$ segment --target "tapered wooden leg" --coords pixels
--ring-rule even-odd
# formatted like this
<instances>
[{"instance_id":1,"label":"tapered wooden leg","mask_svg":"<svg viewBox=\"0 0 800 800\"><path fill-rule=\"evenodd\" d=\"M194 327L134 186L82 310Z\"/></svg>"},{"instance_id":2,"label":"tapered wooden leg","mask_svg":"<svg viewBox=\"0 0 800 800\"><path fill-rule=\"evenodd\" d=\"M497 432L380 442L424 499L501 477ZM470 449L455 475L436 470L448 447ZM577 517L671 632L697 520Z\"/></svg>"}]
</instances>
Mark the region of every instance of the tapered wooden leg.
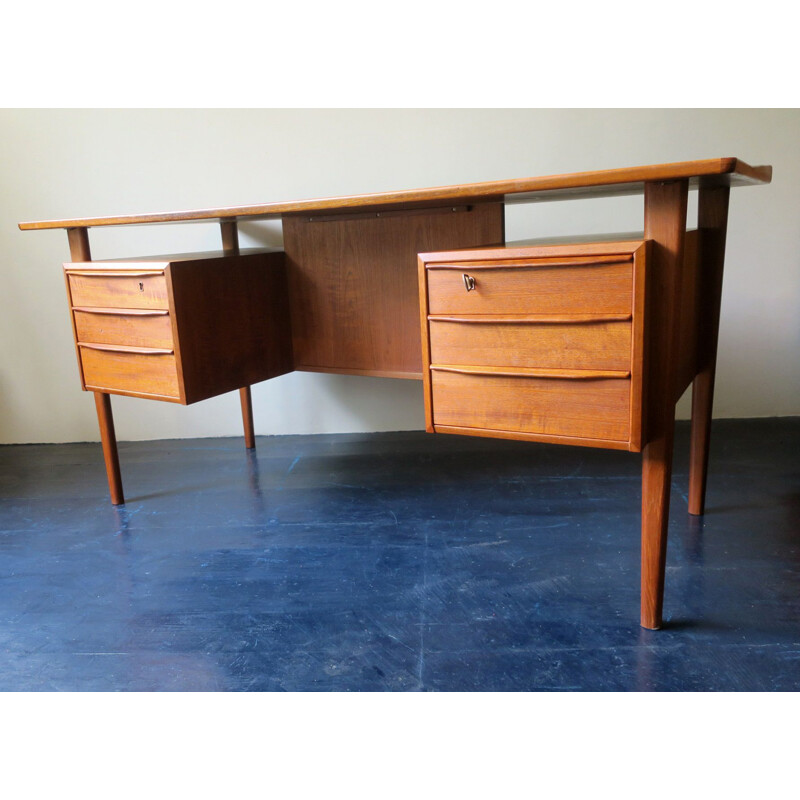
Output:
<instances>
[{"instance_id":1,"label":"tapered wooden leg","mask_svg":"<svg viewBox=\"0 0 800 800\"><path fill-rule=\"evenodd\" d=\"M240 388L240 395L246 449L255 449L255 440L251 390L249 386Z\"/></svg>"},{"instance_id":2,"label":"tapered wooden leg","mask_svg":"<svg viewBox=\"0 0 800 800\"><path fill-rule=\"evenodd\" d=\"M701 188L698 203L698 226L701 232L701 273L697 364L698 372L693 382L692 399L692 421L690 451L689 498L688 509L690 514L699 515L704 514L716 364L729 198L729 187Z\"/></svg>"},{"instance_id":3,"label":"tapered wooden leg","mask_svg":"<svg viewBox=\"0 0 800 800\"><path fill-rule=\"evenodd\" d=\"M654 630L662 626L662 617L673 447L674 419L677 385L677 356L679 341L679 318L681 283L688 189L687 181L645 184L645 238L652 240L651 255L648 265L647 310L648 320L644 419L646 427L645 444L643 448L642 482L641 625Z\"/></svg>"},{"instance_id":4,"label":"tapered wooden leg","mask_svg":"<svg viewBox=\"0 0 800 800\"><path fill-rule=\"evenodd\" d=\"M710 440L715 371L714 366L708 366L694 377L692 392L692 402L688 510L691 515L700 515L704 514Z\"/></svg>"},{"instance_id":5,"label":"tapered wooden leg","mask_svg":"<svg viewBox=\"0 0 800 800\"><path fill-rule=\"evenodd\" d=\"M113 505L124 505L124 499L110 397L107 393L99 392L94 392L95 401L111 500ZM91 256L87 228L73 228L67 230L71 256L74 262L91 261Z\"/></svg>"},{"instance_id":6,"label":"tapered wooden leg","mask_svg":"<svg viewBox=\"0 0 800 800\"><path fill-rule=\"evenodd\" d=\"M108 394L100 392L94 392L102 445L112 504L119 505L124 504L124 499L115 433L110 398Z\"/></svg>"},{"instance_id":7,"label":"tapered wooden leg","mask_svg":"<svg viewBox=\"0 0 800 800\"><path fill-rule=\"evenodd\" d=\"M666 555L673 448L673 432L671 428L665 435L647 444L643 450L642 489L642 508L641 595L641 625L646 628L657 629L661 627L662 617Z\"/></svg>"}]
</instances>

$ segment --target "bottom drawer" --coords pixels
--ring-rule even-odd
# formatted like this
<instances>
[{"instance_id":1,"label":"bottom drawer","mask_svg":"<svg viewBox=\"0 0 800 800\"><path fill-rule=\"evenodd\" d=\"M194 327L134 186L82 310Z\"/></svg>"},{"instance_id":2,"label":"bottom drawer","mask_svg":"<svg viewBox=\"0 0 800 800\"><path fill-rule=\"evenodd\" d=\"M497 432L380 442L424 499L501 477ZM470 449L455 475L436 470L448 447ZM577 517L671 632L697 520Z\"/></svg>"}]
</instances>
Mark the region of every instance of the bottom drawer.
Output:
<instances>
[{"instance_id":1,"label":"bottom drawer","mask_svg":"<svg viewBox=\"0 0 800 800\"><path fill-rule=\"evenodd\" d=\"M111 391L179 398L180 393L175 356L171 353L159 353L101 349L93 347L80 346L84 382L87 389Z\"/></svg>"},{"instance_id":2,"label":"bottom drawer","mask_svg":"<svg viewBox=\"0 0 800 800\"><path fill-rule=\"evenodd\" d=\"M431 374L433 399L433 426L459 427L520 434L533 434L628 442L630 433L630 378L568 379L462 373L434 369Z\"/></svg>"}]
</instances>

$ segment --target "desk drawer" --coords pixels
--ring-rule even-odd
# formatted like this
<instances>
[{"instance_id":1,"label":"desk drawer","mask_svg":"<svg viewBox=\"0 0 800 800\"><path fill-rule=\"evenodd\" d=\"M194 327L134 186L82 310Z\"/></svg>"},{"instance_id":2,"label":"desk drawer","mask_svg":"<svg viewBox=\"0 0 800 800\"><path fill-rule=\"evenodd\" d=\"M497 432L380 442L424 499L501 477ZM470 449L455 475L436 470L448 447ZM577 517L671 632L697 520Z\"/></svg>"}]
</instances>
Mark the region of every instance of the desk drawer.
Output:
<instances>
[{"instance_id":1,"label":"desk drawer","mask_svg":"<svg viewBox=\"0 0 800 800\"><path fill-rule=\"evenodd\" d=\"M524 322L502 321L465 316L459 319L430 319L429 324L431 363L436 364L565 369L630 370L631 358L631 321L627 319L574 322Z\"/></svg>"},{"instance_id":2,"label":"desk drawer","mask_svg":"<svg viewBox=\"0 0 800 800\"><path fill-rule=\"evenodd\" d=\"M119 310L76 309L74 311L75 329L78 342L151 348L173 349L173 339L170 316L167 311L157 310L131 310L127 312Z\"/></svg>"},{"instance_id":3,"label":"desk drawer","mask_svg":"<svg viewBox=\"0 0 800 800\"><path fill-rule=\"evenodd\" d=\"M145 271L125 274L102 271L81 270L68 272L68 277L72 306L115 308L168 309L168 296L165 276L162 271Z\"/></svg>"},{"instance_id":4,"label":"desk drawer","mask_svg":"<svg viewBox=\"0 0 800 800\"><path fill-rule=\"evenodd\" d=\"M560 260L534 258L507 264L487 264L464 262L456 265L438 264L427 268L428 309L430 314L557 314L590 313L631 314L632 305L632 288L633 266L632 258L625 255L611 255L604 258Z\"/></svg>"},{"instance_id":5,"label":"desk drawer","mask_svg":"<svg viewBox=\"0 0 800 800\"><path fill-rule=\"evenodd\" d=\"M569 379L448 371L432 368L433 425L517 434L533 434L628 442L630 429L630 378L615 378Z\"/></svg>"},{"instance_id":6,"label":"desk drawer","mask_svg":"<svg viewBox=\"0 0 800 800\"><path fill-rule=\"evenodd\" d=\"M163 352L116 348L88 345L79 345L84 380L87 390L117 391L142 395L177 398L180 394L175 355L171 351Z\"/></svg>"}]
</instances>

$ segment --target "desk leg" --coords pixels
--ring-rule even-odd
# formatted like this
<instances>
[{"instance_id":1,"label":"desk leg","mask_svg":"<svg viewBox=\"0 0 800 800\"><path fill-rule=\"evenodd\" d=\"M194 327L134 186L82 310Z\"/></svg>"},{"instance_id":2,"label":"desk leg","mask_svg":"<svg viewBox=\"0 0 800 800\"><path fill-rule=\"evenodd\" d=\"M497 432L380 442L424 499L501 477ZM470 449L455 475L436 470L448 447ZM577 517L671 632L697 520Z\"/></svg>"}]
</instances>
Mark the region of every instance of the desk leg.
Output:
<instances>
[{"instance_id":1,"label":"desk leg","mask_svg":"<svg viewBox=\"0 0 800 800\"><path fill-rule=\"evenodd\" d=\"M246 449L250 450L255 449L255 440L251 390L249 386L240 388L240 396Z\"/></svg>"},{"instance_id":2,"label":"desk leg","mask_svg":"<svg viewBox=\"0 0 800 800\"><path fill-rule=\"evenodd\" d=\"M102 445L112 504L117 505L124 505L124 499L115 433L110 398L108 394L100 392L94 392Z\"/></svg>"},{"instance_id":3,"label":"desk leg","mask_svg":"<svg viewBox=\"0 0 800 800\"><path fill-rule=\"evenodd\" d=\"M104 458L112 505L124 505L124 499L110 397L107 393L99 392L94 392ZM87 228L74 228L67 231L71 257L74 262L91 261L91 256Z\"/></svg>"},{"instance_id":4,"label":"desk leg","mask_svg":"<svg viewBox=\"0 0 800 800\"><path fill-rule=\"evenodd\" d=\"M702 188L699 193L698 214L698 226L701 231L701 285L697 373L693 381L692 398L692 418L690 454L689 499L689 514L700 515L704 513L718 337L729 196L729 187Z\"/></svg>"},{"instance_id":5,"label":"desk leg","mask_svg":"<svg viewBox=\"0 0 800 800\"><path fill-rule=\"evenodd\" d=\"M688 513L692 515L704 515L710 440L715 374L715 364L707 366L695 376L692 387L692 398Z\"/></svg>"},{"instance_id":6,"label":"desk leg","mask_svg":"<svg viewBox=\"0 0 800 800\"><path fill-rule=\"evenodd\" d=\"M665 570L673 448L673 425L660 439L649 442L643 450L642 491L641 618L642 628L657 629L661 627L662 619Z\"/></svg>"},{"instance_id":7,"label":"desk leg","mask_svg":"<svg viewBox=\"0 0 800 800\"><path fill-rule=\"evenodd\" d=\"M662 617L674 430L675 394L679 337L678 312L680 308L681 270L686 222L688 183L684 180L661 183L646 183L645 188L645 238L653 240L648 280L647 316L648 320L644 419L646 435L643 451L642 492L641 625L652 630L661 627Z\"/></svg>"}]
</instances>

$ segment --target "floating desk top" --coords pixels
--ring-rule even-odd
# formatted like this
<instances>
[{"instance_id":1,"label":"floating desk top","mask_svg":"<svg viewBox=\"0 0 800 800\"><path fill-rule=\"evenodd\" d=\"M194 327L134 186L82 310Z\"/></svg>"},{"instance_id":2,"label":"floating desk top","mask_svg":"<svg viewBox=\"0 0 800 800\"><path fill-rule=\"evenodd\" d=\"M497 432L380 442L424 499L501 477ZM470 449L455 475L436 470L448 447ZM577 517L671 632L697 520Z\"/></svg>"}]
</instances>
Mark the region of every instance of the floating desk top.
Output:
<instances>
[{"instance_id":1,"label":"floating desk top","mask_svg":"<svg viewBox=\"0 0 800 800\"><path fill-rule=\"evenodd\" d=\"M82 228L141 224L275 219L287 214L305 214L354 210L377 212L431 207L456 201L522 203L643 193L645 183L689 179L689 189L718 186L741 186L771 182L772 166L753 167L736 158L729 157L666 164L509 180L494 181L412 190L196 210L27 222L18 224L21 230Z\"/></svg>"}]
</instances>

